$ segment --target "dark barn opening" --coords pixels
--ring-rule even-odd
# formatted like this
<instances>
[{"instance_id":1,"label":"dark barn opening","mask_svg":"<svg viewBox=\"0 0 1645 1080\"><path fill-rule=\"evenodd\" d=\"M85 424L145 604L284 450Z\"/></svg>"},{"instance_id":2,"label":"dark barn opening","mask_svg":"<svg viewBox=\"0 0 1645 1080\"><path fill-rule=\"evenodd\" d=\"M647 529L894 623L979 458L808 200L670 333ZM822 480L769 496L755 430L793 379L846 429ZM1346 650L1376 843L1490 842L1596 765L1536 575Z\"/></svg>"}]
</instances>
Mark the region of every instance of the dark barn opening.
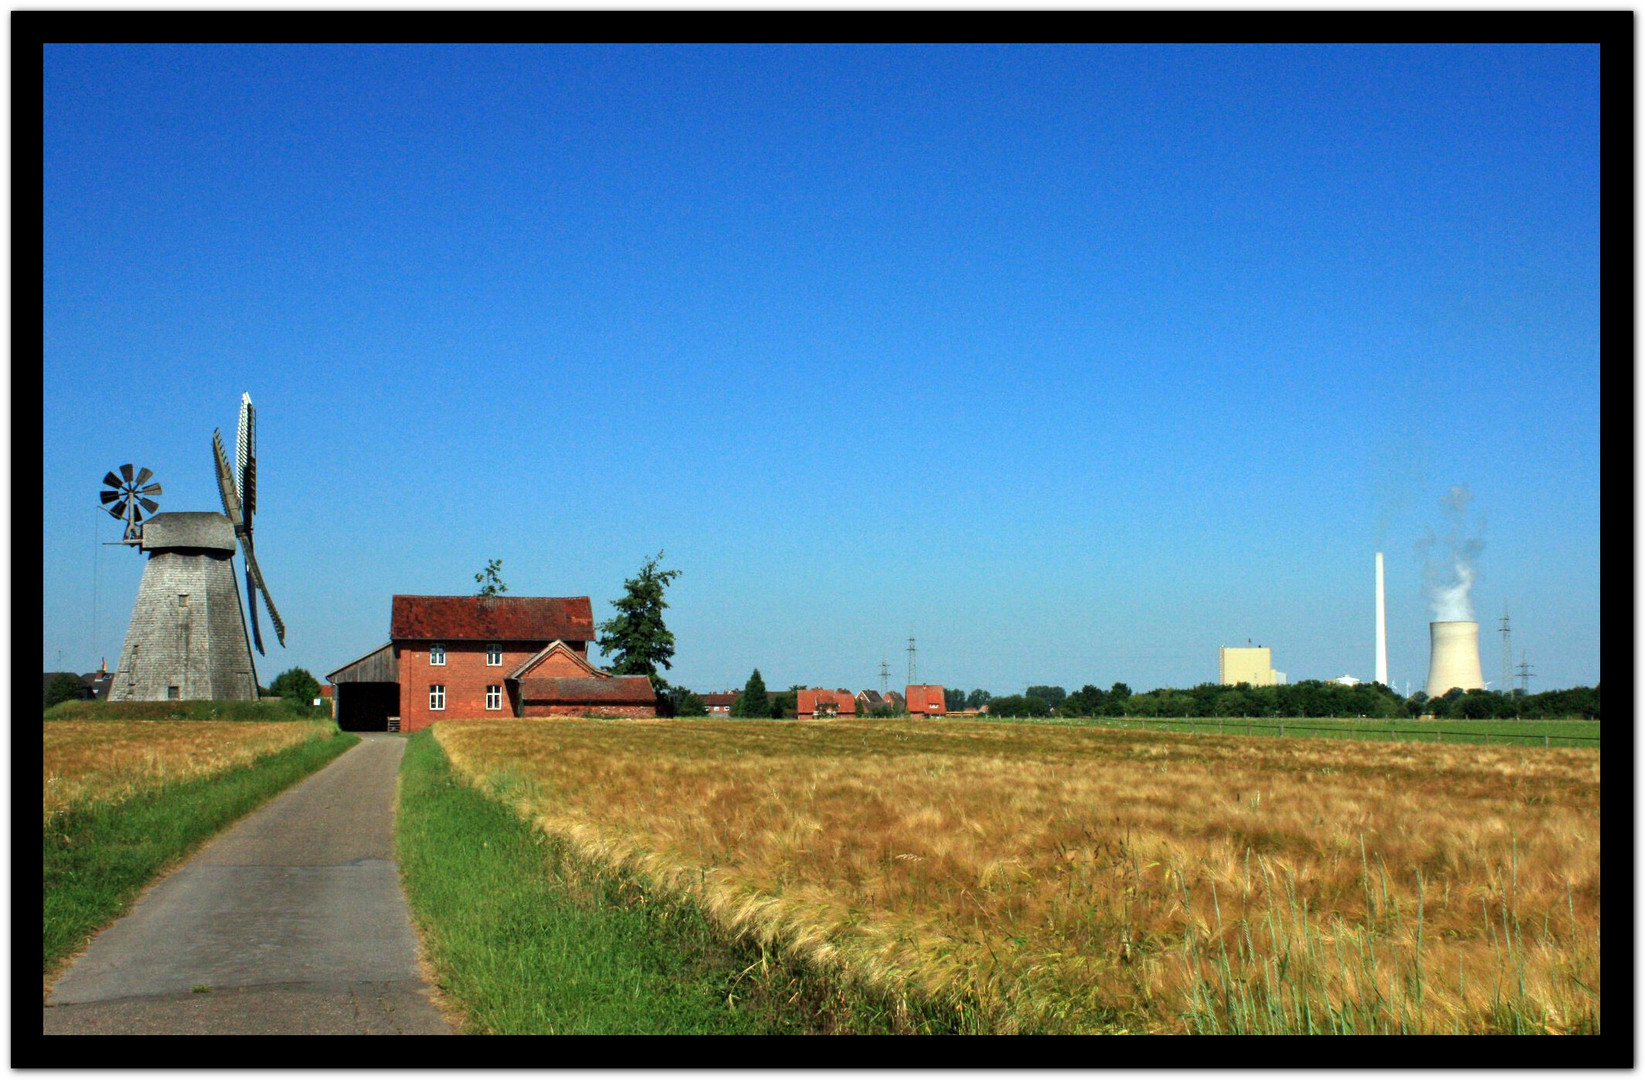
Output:
<instances>
[{"instance_id":1,"label":"dark barn opening","mask_svg":"<svg viewBox=\"0 0 1645 1080\"><path fill-rule=\"evenodd\" d=\"M358 682L337 684L335 689L338 727L342 730L353 732L380 732L388 730L388 718L399 714L399 687L397 683Z\"/></svg>"},{"instance_id":2,"label":"dark barn opening","mask_svg":"<svg viewBox=\"0 0 1645 1080\"><path fill-rule=\"evenodd\" d=\"M351 732L388 730L388 718L399 714L400 707L397 662L390 643L327 675L333 686L337 722L340 729Z\"/></svg>"}]
</instances>

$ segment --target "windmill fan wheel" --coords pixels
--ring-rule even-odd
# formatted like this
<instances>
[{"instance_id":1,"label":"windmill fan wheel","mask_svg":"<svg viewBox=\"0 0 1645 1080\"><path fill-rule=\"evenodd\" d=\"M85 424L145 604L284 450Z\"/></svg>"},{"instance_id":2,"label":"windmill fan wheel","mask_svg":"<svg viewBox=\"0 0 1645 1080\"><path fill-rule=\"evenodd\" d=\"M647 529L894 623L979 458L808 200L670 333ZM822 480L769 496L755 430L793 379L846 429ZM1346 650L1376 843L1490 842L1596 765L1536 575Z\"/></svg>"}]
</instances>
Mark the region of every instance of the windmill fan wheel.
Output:
<instances>
[{"instance_id":1,"label":"windmill fan wheel","mask_svg":"<svg viewBox=\"0 0 1645 1080\"><path fill-rule=\"evenodd\" d=\"M103 479L104 489L100 494L101 503L112 516L126 521L129 527L141 522L145 513L151 515L160 507L157 499L163 492L160 483L148 483L154 474L147 467L136 472L133 464L124 464L116 471L110 471Z\"/></svg>"}]
</instances>

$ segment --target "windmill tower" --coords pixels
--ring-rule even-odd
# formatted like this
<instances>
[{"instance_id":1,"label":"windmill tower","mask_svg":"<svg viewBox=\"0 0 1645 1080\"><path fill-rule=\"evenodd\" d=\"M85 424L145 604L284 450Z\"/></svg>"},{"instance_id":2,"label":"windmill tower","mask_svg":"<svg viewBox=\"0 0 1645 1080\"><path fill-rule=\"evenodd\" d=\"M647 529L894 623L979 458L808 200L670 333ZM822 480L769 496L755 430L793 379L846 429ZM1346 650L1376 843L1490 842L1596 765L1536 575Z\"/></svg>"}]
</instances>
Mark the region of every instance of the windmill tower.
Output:
<instances>
[{"instance_id":1,"label":"windmill tower","mask_svg":"<svg viewBox=\"0 0 1645 1080\"><path fill-rule=\"evenodd\" d=\"M268 595L253 554L249 506L255 503L254 415L248 395L242 395L237 473L229 468L219 432L213 434L220 493L226 512L155 513L160 485L142 486L152 473L146 468L134 479L129 465L105 478L115 493L103 492L102 500L109 513L127 523L123 542L149 553L118 667L109 691L109 700L255 700L257 681L232 559L237 548L243 549L258 652L264 652L256 625L255 590L261 589L282 646L285 629ZM143 522L143 510L153 515Z\"/></svg>"}]
</instances>

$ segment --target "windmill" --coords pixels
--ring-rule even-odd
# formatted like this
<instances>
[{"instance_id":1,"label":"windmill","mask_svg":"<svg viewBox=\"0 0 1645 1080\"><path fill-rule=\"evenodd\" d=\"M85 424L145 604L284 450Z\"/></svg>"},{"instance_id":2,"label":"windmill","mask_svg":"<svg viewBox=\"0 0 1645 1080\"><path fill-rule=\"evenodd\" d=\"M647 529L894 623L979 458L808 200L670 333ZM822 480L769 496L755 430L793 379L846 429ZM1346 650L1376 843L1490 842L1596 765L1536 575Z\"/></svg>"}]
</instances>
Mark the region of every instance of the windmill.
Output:
<instances>
[{"instance_id":1,"label":"windmill","mask_svg":"<svg viewBox=\"0 0 1645 1080\"><path fill-rule=\"evenodd\" d=\"M253 517L256 501L255 411L248 393L243 393L237 431L235 466L231 467L223 444L220 428L213 431L213 446L219 491L225 514L232 525L244 557L247 599L250 610L253 640L259 655L266 655L262 641L257 613L257 593L261 591L280 644L284 645L285 627L271 598L255 558L253 543Z\"/></svg>"},{"instance_id":2,"label":"windmill","mask_svg":"<svg viewBox=\"0 0 1645 1080\"><path fill-rule=\"evenodd\" d=\"M110 514L126 522L123 543L136 546L148 554L118 668L109 690L109 700L256 700L256 673L232 560L236 549L244 553L247 586L258 653L265 652L256 621L256 593L260 589L282 646L285 627L272 602L253 553L251 521L256 499L255 418L249 395L242 396L235 467L230 467L219 430L213 433L214 457L224 512L157 512L160 485L148 483L153 472L127 465L105 477L101 501Z\"/></svg>"},{"instance_id":3,"label":"windmill","mask_svg":"<svg viewBox=\"0 0 1645 1080\"><path fill-rule=\"evenodd\" d=\"M110 515L125 522L122 543L135 544L141 536L141 522L145 511L151 515L158 509L158 498L162 493L161 484L147 482L155 475L146 466L134 475L134 464L121 465L118 472L110 470L103 479L105 489L100 494L100 501Z\"/></svg>"}]
</instances>

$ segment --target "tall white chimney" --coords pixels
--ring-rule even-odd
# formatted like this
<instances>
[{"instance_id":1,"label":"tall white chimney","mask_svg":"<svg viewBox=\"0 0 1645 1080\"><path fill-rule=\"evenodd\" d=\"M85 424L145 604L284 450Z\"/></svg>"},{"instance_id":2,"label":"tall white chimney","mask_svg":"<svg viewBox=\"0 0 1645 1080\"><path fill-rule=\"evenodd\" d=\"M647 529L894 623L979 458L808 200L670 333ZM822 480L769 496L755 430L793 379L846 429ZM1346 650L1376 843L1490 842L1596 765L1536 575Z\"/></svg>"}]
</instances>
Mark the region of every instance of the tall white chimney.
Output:
<instances>
[{"instance_id":1,"label":"tall white chimney","mask_svg":"<svg viewBox=\"0 0 1645 1080\"><path fill-rule=\"evenodd\" d=\"M1376 572L1376 648L1375 681L1385 687L1388 683L1384 580L1384 561L1382 552L1377 552L1375 560Z\"/></svg>"}]
</instances>

